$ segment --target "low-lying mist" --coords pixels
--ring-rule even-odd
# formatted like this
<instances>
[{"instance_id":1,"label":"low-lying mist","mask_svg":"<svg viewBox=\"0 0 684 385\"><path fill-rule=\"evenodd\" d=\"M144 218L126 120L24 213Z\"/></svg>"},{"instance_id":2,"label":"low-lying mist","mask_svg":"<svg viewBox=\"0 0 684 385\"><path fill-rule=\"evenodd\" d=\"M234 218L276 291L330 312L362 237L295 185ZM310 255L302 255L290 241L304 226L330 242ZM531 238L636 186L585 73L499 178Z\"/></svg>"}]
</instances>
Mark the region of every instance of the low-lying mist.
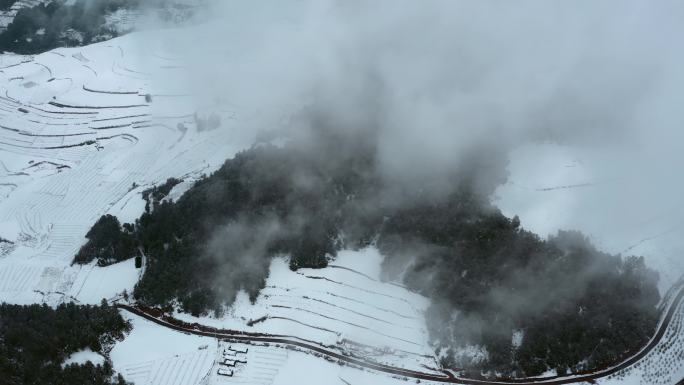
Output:
<instances>
[{"instance_id":1,"label":"low-lying mist","mask_svg":"<svg viewBox=\"0 0 684 385\"><path fill-rule=\"evenodd\" d=\"M213 17L203 24L187 29L185 37L164 46L186 60L189 88L199 106L231 105L250 113L244 130L268 130L285 125L304 109L323 110L339 130L373 130L378 137L381 171L403 182L433 180L446 176L460 163L472 162L473 156L486 151L479 162L490 161L493 154L500 154L503 167L509 149L534 140L597 146L628 144L655 140L674 153L667 139L676 137L683 116L676 109L682 77L682 55L676 36L681 30L682 5L672 0L648 5L635 1L580 1L561 5L531 0L508 5L495 2L438 1L416 2L404 1L315 1L265 2L217 1L211 5ZM659 152L654 148L638 156L645 161ZM499 182L499 172L492 179Z\"/></svg>"},{"instance_id":2,"label":"low-lying mist","mask_svg":"<svg viewBox=\"0 0 684 385\"><path fill-rule=\"evenodd\" d=\"M131 237L138 240L149 261L133 297L145 305L170 306L174 304L195 315L210 313L221 315L240 289L246 291L254 302L265 285L272 256L289 256L290 269L325 268L340 250L376 246L385 257L384 266L387 278L401 281L433 301L426 317L434 346L446 367L468 368L472 377L500 373L517 376L537 375L553 368L562 373L595 369L612 363L644 344L655 328L659 298L656 273L646 267L643 258L613 256L597 251L580 232L562 232L546 241L522 228L519 218L508 218L488 202L488 195L473 185L472 174L488 168L472 163L435 185L399 183L381 170L378 137L365 130L339 130L321 113L298 117L314 123L315 131L302 122L300 131L288 129L286 144L277 147L264 141L226 161L220 169L195 184L177 202L159 201L133 225ZM484 358L476 360L458 353L470 345L485 351Z\"/></svg>"},{"instance_id":3,"label":"low-lying mist","mask_svg":"<svg viewBox=\"0 0 684 385\"><path fill-rule=\"evenodd\" d=\"M684 65L680 39L684 9L680 2L592 1L568 2L361 1L215 2L208 22L187 29L185 37L172 45L156 41L186 61L188 87L198 108L220 110L223 104L249 112L239 129L260 133L261 142L227 164L177 203L182 208L195 198L216 206L199 210L201 230L169 231L178 239L191 235L200 245L192 248L208 265L203 276L208 283L184 283L181 297L207 291L196 311L209 309L245 287L254 299L267 274L268 258L275 254L290 254L292 268L324 266L340 247L378 246L386 257L386 273L433 299L429 327L445 364L513 375L536 375L553 368L560 373L604 366L639 346L654 329L658 299L657 275L645 266L643 258L612 256L595 249L579 232L565 231L544 240L524 229L518 218L505 218L488 200L495 188L506 181L509 151L529 142L549 142L615 150L624 158L640 143L649 143L632 160L644 170L681 165L681 92ZM486 360L472 361L458 353L467 344L486 347ZM654 184L664 187L680 183L670 173L660 173ZM141 293L138 298L152 302L170 300ZM274 139L285 140L283 148L266 144ZM198 215L188 207L180 217ZM141 286L154 290L144 277Z\"/></svg>"}]
</instances>

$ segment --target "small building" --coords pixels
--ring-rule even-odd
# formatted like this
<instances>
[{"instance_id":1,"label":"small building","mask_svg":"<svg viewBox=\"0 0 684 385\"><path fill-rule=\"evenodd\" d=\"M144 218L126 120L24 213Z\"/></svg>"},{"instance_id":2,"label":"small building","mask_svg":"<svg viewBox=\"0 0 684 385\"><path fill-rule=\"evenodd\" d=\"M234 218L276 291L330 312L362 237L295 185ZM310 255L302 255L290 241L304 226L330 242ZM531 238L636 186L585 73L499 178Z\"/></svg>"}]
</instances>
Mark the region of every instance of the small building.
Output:
<instances>
[{"instance_id":1,"label":"small building","mask_svg":"<svg viewBox=\"0 0 684 385\"><path fill-rule=\"evenodd\" d=\"M221 364L226 366L235 367L236 363L236 360L230 359L224 359L221 363Z\"/></svg>"},{"instance_id":2,"label":"small building","mask_svg":"<svg viewBox=\"0 0 684 385\"><path fill-rule=\"evenodd\" d=\"M217 372L217 374L223 376L227 376L232 377L233 375L233 370L229 369L221 368L219 368Z\"/></svg>"}]
</instances>

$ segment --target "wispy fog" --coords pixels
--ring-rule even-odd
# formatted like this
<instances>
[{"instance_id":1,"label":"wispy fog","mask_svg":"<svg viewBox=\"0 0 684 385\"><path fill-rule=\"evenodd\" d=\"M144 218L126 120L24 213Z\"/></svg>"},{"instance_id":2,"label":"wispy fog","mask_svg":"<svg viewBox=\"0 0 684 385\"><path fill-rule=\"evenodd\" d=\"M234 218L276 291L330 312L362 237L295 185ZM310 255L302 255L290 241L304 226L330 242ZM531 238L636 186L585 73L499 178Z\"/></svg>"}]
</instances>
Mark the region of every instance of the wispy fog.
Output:
<instances>
[{"instance_id":1,"label":"wispy fog","mask_svg":"<svg viewBox=\"0 0 684 385\"><path fill-rule=\"evenodd\" d=\"M678 170L682 164L684 60L684 4L677 1L584 1L562 2L532 1L387 1L211 1L207 19L185 29L182 40L141 42L144 46L156 43L183 60L187 66L185 85L202 111L239 111L239 129L251 132L270 130L301 139L301 132L321 127L364 135L377 149L380 171L398 187L418 184L437 191L452 185L453 180L466 178L486 194L508 180L509 151L529 143L551 143L598 154L576 183L628 181L618 189L606 193L597 205L608 202L623 211L656 204L661 193L682 190ZM505 211L513 215L520 206L524 227L538 196L522 190ZM591 215L592 211L544 205L558 211L558 216ZM541 156L526 159L530 168L548 162ZM516 183L527 186L524 172ZM670 193L667 205L679 204ZM530 189L548 187L544 181ZM610 226L611 220L602 220L602 226ZM553 225L541 230L555 231Z\"/></svg>"}]
</instances>

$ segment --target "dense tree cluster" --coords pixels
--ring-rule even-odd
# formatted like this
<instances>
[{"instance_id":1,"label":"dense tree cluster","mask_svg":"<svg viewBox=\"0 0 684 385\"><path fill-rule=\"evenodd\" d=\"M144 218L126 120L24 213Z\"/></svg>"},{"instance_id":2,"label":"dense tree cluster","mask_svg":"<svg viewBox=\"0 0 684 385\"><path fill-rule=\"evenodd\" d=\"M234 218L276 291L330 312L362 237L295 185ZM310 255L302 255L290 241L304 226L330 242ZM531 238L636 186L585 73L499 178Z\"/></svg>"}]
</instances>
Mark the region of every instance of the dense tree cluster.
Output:
<instances>
[{"instance_id":1,"label":"dense tree cluster","mask_svg":"<svg viewBox=\"0 0 684 385\"><path fill-rule=\"evenodd\" d=\"M483 199L471 194L454 194L441 202L400 209L385 222L378 244L390 264L393 257L408 253L416 258L405 275L405 282L411 287L434 299L428 319L433 336L444 348L463 342L486 346L489 358L477 365L478 369L531 377L555 368L558 373L577 372L607 365L642 346L653 333L658 314L656 308L659 298L656 273L646 268L643 258L611 256L598 251L578 232L561 232L548 240L542 240L534 234L522 229L517 218L508 219ZM517 331L523 339L515 345L513 336Z\"/></svg>"},{"instance_id":2,"label":"dense tree cluster","mask_svg":"<svg viewBox=\"0 0 684 385\"><path fill-rule=\"evenodd\" d=\"M17 0L0 0L0 11L5 11L9 10L16 1Z\"/></svg>"},{"instance_id":3,"label":"dense tree cluster","mask_svg":"<svg viewBox=\"0 0 684 385\"><path fill-rule=\"evenodd\" d=\"M59 0L39 4L33 7L24 7L19 10L13 20L0 35L0 51L9 51L22 54L35 54L63 46L78 46L117 36L116 31L106 27L105 15L121 8L130 8L138 5L139 0L77 0L73 2Z\"/></svg>"},{"instance_id":4,"label":"dense tree cluster","mask_svg":"<svg viewBox=\"0 0 684 385\"><path fill-rule=\"evenodd\" d=\"M107 360L103 365L95 365L91 363L62 365L67 357L75 352L88 348L95 352L103 353L103 347L122 337L130 328L115 308L104 303L100 306L79 306L72 303L59 305L55 310L44 304L24 306L3 304L0 308L0 383L7 384L38 385L57 384L61 385L74 384L113 384L122 385L126 384L121 375L114 377L111 365Z\"/></svg>"},{"instance_id":5,"label":"dense tree cluster","mask_svg":"<svg viewBox=\"0 0 684 385\"><path fill-rule=\"evenodd\" d=\"M183 308L195 314L211 309L218 311L224 303L232 301L238 289L245 289L253 300L265 283L270 257L277 254L289 254L292 269L303 267L325 267L329 258L335 254L339 247L338 235L344 227L350 228L345 212L355 209L349 197L358 193L353 175L358 169L351 168L339 174L329 173L326 165L311 162L305 157L293 156L290 150L270 146L256 148L239 154L210 176L199 181L176 202L165 201L143 215L136 223L136 235L144 249L148 262L145 274L137 286L134 295L139 301L152 304L167 304L177 298Z\"/></svg>"},{"instance_id":6,"label":"dense tree cluster","mask_svg":"<svg viewBox=\"0 0 684 385\"><path fill-rule=\"evenodd\" d=\"M74 259L74 263L90 263L93 259L98 259L98 264L102 266L118 262L136 256L137 252L137 243L133 235L133 227L127 223L122 227L117 218L111 215L104 215L96 222L86 235L88 241L79 251Z\"/></svg>"},{"instance_id":7,"label":"dense tree cluster","mask_svg":"<svg viewBox=\"0 0 684 385\"><path fill-rule=\"evenodd\" d=\"M378 170L373 143L328 132L331 136L279 147L261 144L239 154L214 173L196 182L177 202L158 200L132 225L125 225L148 259L145 273L135 289L134 297L144 304L162 306L177 305L194 314L220 312L240 288L246 290L253 301L266 281L270 257L281 254L290 256L290 268L325 267L338 249L363 247L375 242L386 257L386 270L399 266L407 285L433 299L428 324L436 346L446 349L445 362L470 367L476 374L537 375L553 368L560 373L590 369L609 364L641 345L653 332L657 316L657 275L646 267L642 258L612 256L599 252L578 232L562 232L546 241L520 227L519 219L506 217L466 183L459 183L447 193L430 194L422 187L389 188ZM466 344L483 346L488 354L484 361L463 362L453 349ZM169 186L153 190L165 196Z\"/></svg>"}]
</instances>

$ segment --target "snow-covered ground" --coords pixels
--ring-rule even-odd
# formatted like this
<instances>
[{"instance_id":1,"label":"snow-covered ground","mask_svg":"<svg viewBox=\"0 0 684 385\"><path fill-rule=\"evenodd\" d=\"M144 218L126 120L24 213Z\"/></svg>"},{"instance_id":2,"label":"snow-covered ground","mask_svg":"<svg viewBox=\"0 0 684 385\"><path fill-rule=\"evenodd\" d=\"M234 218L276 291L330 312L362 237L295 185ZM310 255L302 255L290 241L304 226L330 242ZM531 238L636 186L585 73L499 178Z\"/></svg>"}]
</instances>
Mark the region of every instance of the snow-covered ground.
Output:
<instances>
[{"instance_id":1,"label":"snow-covered ground","mask_svg":"<svg viewBox=\"0 0 684 385\"><path fill-rule=\"evenodd\" d=\"M667 167L655 168L629 163L637 161L621 151L613 152L605 148L586 148L545 144L523 146L513 152L509 167L510 175L509 182L498 189L495 195L497 204L507 216L518 215L524 227L543 236L556 233L560 229L580 230L590 237L599 249L607 252L644 256L648 265L660 273L659 287L663 294L684 275L684 245L681 196L683 192L677 183L668 183L669 188L664 188L663 183L672 179ZM677 314L661 344L637 366L598 382L604 384L674 384L684 378L684 307L680 306Z\"/></svg>"},{"instance_id":2,"label":"snow-covered ground","mask_svg":"<svg viewBox=\"0 0 684 385\"><path fill-rule=\"evenodd\" d=\"M660 289L663 294L684 274L684 209L681 200L684 189L672 172L677 165L664 159L660 161L651 159L649 164L642 163L645 156L640 156L638 149L631 151L601 147L575 147L552 144L525 145L512 153L509 168L510 174L509 181L495 192L495 202L507 216L519 215L523 227L543 236L554 234L560 229L580 230L588 236L601 251L618 254L644 256L648 265L660 273Z\"/></svg>"},{"instance_id":3,"label":"snow-covered ground","mask_svg":"<svg viewBox=\"0 0 684 385\"><path fill-rule=\"evenodd\" d=\"M22 303L76 301L87 304L117 298L124 290L131 291L140 274L131 260L107 267L70 265L73 256L85 241L84 235L101 214L112 213L125 222L135 220L144 209L141 191L170 177L185 179L169 196L174 200L201 175L213 171L236 152L253 144L254 127L261 127L258 100L238 98L242 88L226 89L220 103L214 104L203 95L194 94L205 86L195 82L203 76L188 76L185 61L173 43L185 37L182 29L137 33L81 48L63 48L35 56L0 55L0 301ZM176 317L215 326L299 337L388 364L429 373L437 366L427 342L424 315L428 300L397 285L379 281L381 257L374 248L357 251L343 251L328 269L290 271L283 259L274 259L266 287L252 306L243 294L223 318L194 318L179 313ZM632 181L602 168L600 154L552 145L539 145L518 150L512 158L510 183L497 190L497 203L507 215L519 215L525 227L543 235L564 227L586 231L602 250L643 255L661 274L661 289L670 286L684 271L679 252L684 251L679 216L678 190L659 194L652 205L643 204L646 190L629 188ZM261 384L320 383L359 384L405 383L389 376L338 365L306 353L270 346L250 346L245 361L231 377L218 374L226 343L169 330L128 314L134 327L130 335L110 352L115 369L136 384L207 384L236 382ZM682 373L682 308L663 344L640 367L610 381L674 384ZM253 61L246 41L237 41L230 64L245 70ZM220 116L221 126L212 130L198 130L195 114L205 116L214 112ZM624 202L632 198L640 202L626 213Z\"/></svg>"},{"instance_id":4,"label":"snow-covered ground","mask_svg":"<svg viewBox=\"0 0 684 385\"><path fill-rule=\"evenodd\" d=\"M305 352L275 346L238 344L215 340L211 338L185 334L161 327L140 317L125 314L133 325L133 330L123 342L117 344L110 354L116 371L123 374L126 379L137 384L158 384L162 385L183 384L246 384L269 385L310 384L407 384L404 378L398 378L328 361ZM220 369L233 371L232 376L219 374Z\"/></svg>"},{"instance_id":5,"label":"snow-covered ground","mask_svg":"<svg viewBox=\"0 0 684 385\"><path fill-rule=\"evenodd\" d=\"M142 318L125 314L134 327L124 341L117 343L110 353L114 368L128 380L138 384L180 384L185 385L198 384L202 378L206 376L215 359L217 348L217 341L211 338L192 335L188 335L164 328Z\"/></svg>"},{"instance_id":6,"label":"snow-covered ground","mask_svg":"<svg viewBox=\"0 0 684 385\"><path fill-rule=\"evenodd\" d=\"M82 350L72 354L64 361L63 366L71 364L85 364L86 362L90 362L95 365L102 365L105 359L100 353L94 352L89 348L86 348Z\"/></svg>"},{"instance_id":7,"label":"snow-covered ground","mask_svg":"<svg viewBox=\"0 0 684 385\"><path fill-rule=\"evenodd\" d=\"M110 213L129 223L144 211L143 190L172 176L186 180L171 191L170 199L177 199L197 178L218 168L224 160L251 144L255 134L244 127L254 127L257 116L249 104L239 103L240 110L218 109L209 104L200 105L189 93L195 88L182 73L183 64L165 39L159 39L159 31L149 31L79 48L64 48L34 56L4 55L0 56L0 237L4 239L0 261L0 301L21 303L74 301L92 303L119 298L124 290L130 292L141 274L131 259L108 267L70 265L72 258L85 240L84 235L101 214ZM222 320L203 318L201 322L233 328L297 336L377 361L422 371L437 367L428 343L423 313L429 301L399 286L379 281L381 257L374 248L356 252L344 251L329 269L290 271L283 259L274 259L267 286L253 306L243 296ZM116 370L133 382L154 384L177 383L195 384L201 381L226 382L226 376L218 375L216 340L184 335L133 317L134 331L122 342L110 353ZM302 352L288 352L280 348L261 347L250 356L250 364L232 379L249 379L248 383L288 383L296 372L299 378L303 367L311 367L311 383L355 381L396 381L390 377L339 366ZM221 126L213 130L198 130L194 113L220 115ZM265 320L249 327L246 322L266 316ZM249 116L250 124L240 117ZM149 75L161 71L164 76Z\"/></svg>"},{"instance_id":8,"label":"snow-covered ground","mask_svg":"<svg viewBox=\"0 0 684 385\"><path fill-rule=\"evenodd\" d=\"M429 303L427 299L396 284L383 282L379 280L382 257L374 247L358 251L342 251L327 269L300 269L296 272L291 271L283 258L273 259L266 285L253 306L249 301L246 294L239 295L238 300L221 319L205 317L200 319L184 314L176 314L175 318L221 328L292 336L311 341L380 363L418 371L439 373L435 356L428 344L428 335L423 314Z\"/></svg>"},{"instance_id":9,"label":"snow-covered ground","mask_svg":"<svg viewBox=\"0 0 684 385\"><path fill-rule=\"evenodd\" d=\"M173 59L159 51L146 49L139 44L144 39L154 40L155 31L143 37L131 35L81 48L59 49L35 56L1 55L0 60L0 237L4 239L0 261L0 300L18 303L48 302L54 303L68 297L84 303L96 303L125 289L130 291L139 274L129 262L101 269L93 265L71 266L73 256L85 240L84 235L100 215L110 212L127 221L139 217L144 207L141 197L142 190L173 176L191 181L218 168L224 160L252 142L251 132L236 133L238 118L235 111L210 110L221 117L221 128L198 132L193 114L201 107L177 91L183 86L183 76L173 76ZM167 73L162 82L147 75L159 67Z\"/></svg>"}]
</instances>

